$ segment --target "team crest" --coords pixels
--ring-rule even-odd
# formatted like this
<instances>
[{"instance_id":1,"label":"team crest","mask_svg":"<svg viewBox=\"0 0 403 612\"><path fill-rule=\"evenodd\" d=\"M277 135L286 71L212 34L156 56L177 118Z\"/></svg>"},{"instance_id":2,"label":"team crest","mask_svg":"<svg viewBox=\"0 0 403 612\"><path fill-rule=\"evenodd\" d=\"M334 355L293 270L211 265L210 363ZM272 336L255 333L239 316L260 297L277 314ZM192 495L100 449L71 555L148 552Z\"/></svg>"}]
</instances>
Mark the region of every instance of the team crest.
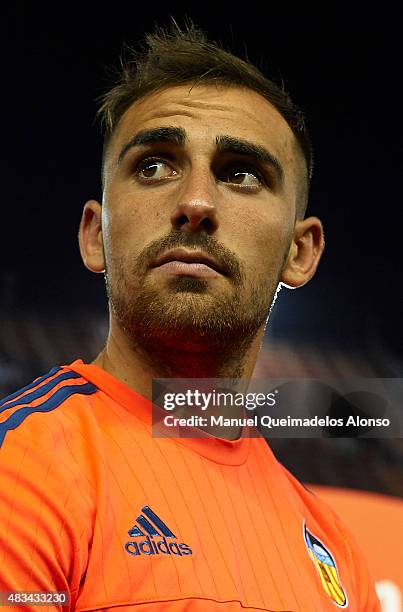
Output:
<instances>
[{"instance_id":1,"label":"team crest","mask_svg":"<svg viewBox=\"0 0 403 612\"><path fill-rule=\"evenodd\" d=\"M346 608L348 604L347 596L341 582L339 577L335 560L331 553L318 538L313 535L307 528L304 521L303 528L305 541L309 555L316 568L324 589L334 603L341 608Z\"/></svg>"}]
</instances>

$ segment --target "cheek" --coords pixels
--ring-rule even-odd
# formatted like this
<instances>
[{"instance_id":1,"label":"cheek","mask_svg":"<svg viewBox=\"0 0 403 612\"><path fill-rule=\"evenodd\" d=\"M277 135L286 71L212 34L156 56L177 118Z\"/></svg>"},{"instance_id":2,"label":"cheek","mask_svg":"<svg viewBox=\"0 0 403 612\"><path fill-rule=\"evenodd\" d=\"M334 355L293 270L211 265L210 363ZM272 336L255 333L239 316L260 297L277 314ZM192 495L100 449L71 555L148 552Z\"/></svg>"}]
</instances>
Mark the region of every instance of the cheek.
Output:
<instances>
[{"instance_id":1,"label":"cheek","mask_svg":"<svg viewBox=\"0 0 403 612\"><path fill-rule=\"evenodd\" d=\"M139 205L122 198L114 198L113 204L105 207L102 220L105 252L106 256L119 257L125 257L130 253L135 256L150 239L151 230L155 224L153 219L150 218L149 209L146 205Z\"/></svg>"},{"instance_id":2,"label":"cheek","mask_svg":"<svg viewBox=\"0 0 403 612\"><path fill-rule=\"evenodd\" d=\"M239 245L239 252L242 259L252 273L259 273L271 271L276 272L282 264L285 255L288 251L293 233L293 226L290 220L290 216L278 213L257 215L256 213L240 221L239 225L243 230L239 231L237 244Z\"/></svg>"}]
</instances>

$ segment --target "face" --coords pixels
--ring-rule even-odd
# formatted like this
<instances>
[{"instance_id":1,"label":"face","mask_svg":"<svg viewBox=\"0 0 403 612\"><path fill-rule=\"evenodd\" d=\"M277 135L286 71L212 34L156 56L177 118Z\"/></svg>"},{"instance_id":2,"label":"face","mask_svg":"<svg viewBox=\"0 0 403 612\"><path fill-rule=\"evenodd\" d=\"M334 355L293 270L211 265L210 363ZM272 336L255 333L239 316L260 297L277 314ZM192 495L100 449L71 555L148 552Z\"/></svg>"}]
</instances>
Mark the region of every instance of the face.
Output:
<instances>
[{"instance_id":1,"label":"face","mask_svg":"<svg viewBox=\"0 0 403 612\"><path fill-rule=\"evenodd\" d=\"M286 122L268 101L251 90L208 85L191 87L187 85L168 88L146 96L132 105L123 116L115 131L108 150L102 211L102 242L108 292L112 315L128 336L147 349L168 345L203 351L207 346L222 350L238 340L248 344L264 326L288 256L294 233L301 162L293 133Z\"/></svg>"}]
</instances>

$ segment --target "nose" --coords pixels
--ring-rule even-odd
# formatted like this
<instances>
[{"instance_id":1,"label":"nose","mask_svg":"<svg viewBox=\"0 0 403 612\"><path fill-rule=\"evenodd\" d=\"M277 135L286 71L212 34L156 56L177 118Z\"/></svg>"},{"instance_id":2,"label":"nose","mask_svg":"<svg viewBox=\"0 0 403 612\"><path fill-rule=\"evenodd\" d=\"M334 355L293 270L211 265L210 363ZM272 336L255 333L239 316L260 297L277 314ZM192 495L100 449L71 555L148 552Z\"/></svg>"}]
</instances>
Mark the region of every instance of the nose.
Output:
<instances>
[{"instance_id":1,"label":"nose","mask_svg":"<svg viewBox=\"0 0 403 612\"><path fill-rule=\"evenodd\" d=\"M197 232L202 230L209 234L214 233L219 225L217 214L217 201L218 195L215 180L208 169L202 169L197 172L191 172L182 185L183 187L178 195L178 203L171 217L171 222L174 229Z\"/></svg>"}]
</instances>

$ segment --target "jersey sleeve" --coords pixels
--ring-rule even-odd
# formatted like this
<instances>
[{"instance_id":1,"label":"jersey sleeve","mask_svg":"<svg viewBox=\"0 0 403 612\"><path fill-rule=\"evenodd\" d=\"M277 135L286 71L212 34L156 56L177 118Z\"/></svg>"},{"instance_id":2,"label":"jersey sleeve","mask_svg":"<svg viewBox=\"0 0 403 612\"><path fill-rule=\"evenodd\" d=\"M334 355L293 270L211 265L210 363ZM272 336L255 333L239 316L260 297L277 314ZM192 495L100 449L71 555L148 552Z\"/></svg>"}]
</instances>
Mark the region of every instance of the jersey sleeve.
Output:
<instances>
[{"instance_id":1,"label":"jersey sleeve","mask_svg":"<svg viewBox=\"0 0 403 612\"><path fill-rule=\"evenodd\" d=\"M32 415L17 428L7 432L0 449L0 591L67 592L71 603L63 608L55 602L45 608L49 610L73 610L87 562L89 539L89 531L86 519L89 511L89 504L84 491L80 490L81 482L73 461L69 454L66 434L61 427L54 429L48 415ZM38 606L33 603L27 602L11 609L38 611Z\"/></svg>"}]
</instances>

